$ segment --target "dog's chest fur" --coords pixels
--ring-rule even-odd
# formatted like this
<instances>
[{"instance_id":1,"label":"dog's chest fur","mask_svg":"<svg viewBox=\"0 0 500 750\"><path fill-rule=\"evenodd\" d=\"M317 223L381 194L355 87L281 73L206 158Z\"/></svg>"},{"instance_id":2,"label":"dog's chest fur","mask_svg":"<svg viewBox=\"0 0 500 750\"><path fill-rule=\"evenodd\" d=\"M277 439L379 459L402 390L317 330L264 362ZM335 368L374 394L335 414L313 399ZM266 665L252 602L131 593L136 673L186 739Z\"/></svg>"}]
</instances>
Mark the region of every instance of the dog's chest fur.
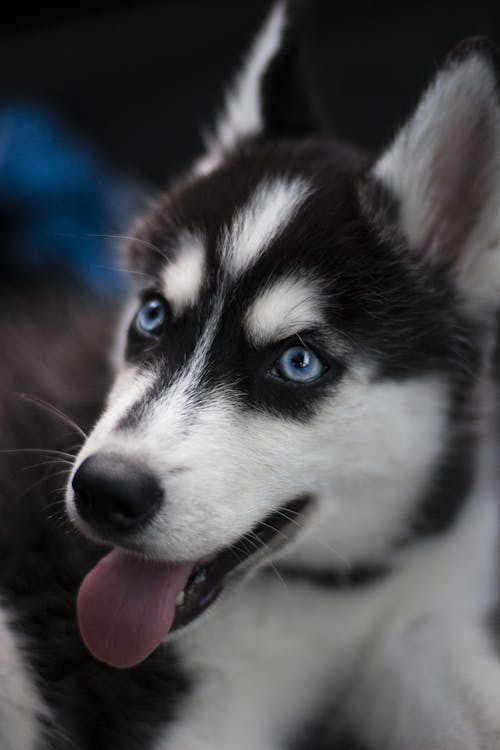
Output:
<instances>
[{"instance_id":1,"label":"dog's chest fur","mask_svg":"<svg viewBox=\"0 0 500 750\"><path fill-rule=\"evenodd\" d=\"M479 680L456 706L453 699L455 672L481 670L483 662L495 658L485 619L496 596L499 519L497 492L493 481L476 487L469 511L446 539L428 540L407 555L397 572L361 586L318 584L280 576L279 565L248 582L244 590L230 594L210 616L178 645L185 664L197 677L192 697L186 701L177 726L167 729L154 750L163 750L171 746L184 750L200 747L289 748L303 735L304 748L316 747L307 731L314 718L327 727L328 748L347 748L347 735L356 747L452 747L467 750L481 740L467 728L466 714L475 710L495 711L495 693ZM403 735L394 718L394 710L401 700L400 674L404 674L404 708L411 716ZM441 669L450 674L449 695L441 691ZM422 726L422 722L435 724L432 735ZM464 550L473 549L478 553L464 559ZM421 735L423 745L412 744Z\"/></svg>"}]
</instances>

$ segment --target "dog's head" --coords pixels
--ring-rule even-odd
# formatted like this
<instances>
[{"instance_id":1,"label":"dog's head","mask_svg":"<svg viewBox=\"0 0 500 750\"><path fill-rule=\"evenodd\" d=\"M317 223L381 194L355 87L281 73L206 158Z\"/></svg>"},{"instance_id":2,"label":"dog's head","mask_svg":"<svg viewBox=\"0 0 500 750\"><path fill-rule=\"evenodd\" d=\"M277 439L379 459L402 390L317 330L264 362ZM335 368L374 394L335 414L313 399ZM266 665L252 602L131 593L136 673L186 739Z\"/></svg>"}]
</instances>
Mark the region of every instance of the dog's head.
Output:
<instances>
[{"instance_id":1,"label":"dog's head","mask_svg":"<svg viewBox=\"0 0 500 750\"><path fill-rule=\"evenodd\" d=\"M478 377L490 343L500 284L500 114L494 66L485 45L475 42L462 47L448 59L411 117L385 153L373 161L319 134L309 100L299 86L296 57L298 21L283 1L273 9L248 58L204 156L153 207L141 223L128 250L139 288L126 316L119 369L105 409L76 461L67 495L68 514L85 534L116 546L86 578L79 596L82 633L96 656L115 665L127 665L141 660L169 631L189 624L215 599L223 587L273 554L289 565L323 569L346 564L386 562L395 548L416 531L438 531L453 520L469 481Z\"/></svg>"}]
</instances>

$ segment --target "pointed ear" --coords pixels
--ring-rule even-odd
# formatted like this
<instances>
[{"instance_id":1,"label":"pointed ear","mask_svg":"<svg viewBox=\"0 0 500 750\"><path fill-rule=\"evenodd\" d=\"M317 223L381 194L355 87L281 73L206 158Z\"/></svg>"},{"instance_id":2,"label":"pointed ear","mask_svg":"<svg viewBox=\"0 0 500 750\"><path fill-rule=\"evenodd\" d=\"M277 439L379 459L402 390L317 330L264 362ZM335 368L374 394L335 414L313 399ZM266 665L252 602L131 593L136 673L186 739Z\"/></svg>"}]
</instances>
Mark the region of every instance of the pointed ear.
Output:
<instances>
[{"instance_id":1,"label":"pointed ear","mask_svg":"<svg viewBox=\"0 0 500 750\"><path fill-rule=\"evenodd\" d=\"M265 138L296 137L310 135L322 129L321 118L302 77L302 47L304 23L309 3L305 0L278 0L272 7L260 31L257 35L231 88L226 95L224 108L216 121L214 131L206 136L207 154L196 165L198 172L208 171L222 161L224 156L245 139L259 137Z\"/></svg>"},{"instance_id":2,"label":"pointed ear","mask_svg":"<svg viewBox=\"0 0 500 750\"><path fill-rule=\"evenodd\" d=\"M391 146L375 165L372 175L388 189L399 205L399 222L413 252L423 261L447 267L451 270L470 311L480 313L497 308L500 302L500 113L497 72L490 44L485 40L473 39L465 42L452 53L424 95L413 116L397 136Z\"/></svg>"}]
</instances>

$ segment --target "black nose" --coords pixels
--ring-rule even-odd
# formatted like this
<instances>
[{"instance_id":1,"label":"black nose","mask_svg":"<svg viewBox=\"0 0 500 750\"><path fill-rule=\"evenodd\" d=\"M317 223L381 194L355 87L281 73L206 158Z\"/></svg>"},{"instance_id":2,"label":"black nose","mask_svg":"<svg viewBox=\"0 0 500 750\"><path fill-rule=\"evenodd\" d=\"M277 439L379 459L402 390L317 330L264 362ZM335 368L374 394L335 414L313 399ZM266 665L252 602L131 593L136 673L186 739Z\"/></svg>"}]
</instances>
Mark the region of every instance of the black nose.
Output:
<instances>
[{"instance_id":1,"label":"black nose","mask_svg":"<svg viewBox=\"0 0 500 750\"><path fill-rule=\"evenodd\" d=\"M75 474L72 482L76 508L80 517L97 530L107 533L119 533L135 531L149 521L161 504L163 496L162 490L154 475L143 468L123 458L112 454L96 453L85 459Z\"/></svg>"}]
</instances>

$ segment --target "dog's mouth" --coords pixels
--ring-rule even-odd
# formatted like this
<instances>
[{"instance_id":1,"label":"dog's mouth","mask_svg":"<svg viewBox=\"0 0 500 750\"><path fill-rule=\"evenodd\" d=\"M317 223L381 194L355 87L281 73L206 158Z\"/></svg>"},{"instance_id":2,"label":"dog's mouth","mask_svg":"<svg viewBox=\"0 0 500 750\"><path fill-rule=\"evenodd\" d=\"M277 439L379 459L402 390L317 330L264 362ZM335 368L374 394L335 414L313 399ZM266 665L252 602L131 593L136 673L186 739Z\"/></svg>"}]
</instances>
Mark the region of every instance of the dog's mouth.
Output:
<instances>
[{"instance_id":1,"label":"dog's mouth","mask_svg":"<svg viewBox=\"0 0 500 750\"><path fill-rule=\"evenodd\" d=\"M277 549L290 541L301 525L300 520L310 503L309 498L302 496L268 516L234 544L203 561L180 563L165 563L153 561L121 549L116 549L106 555L85 578L78 594L78 617L81 635L90 651L97 659L115 667L130 667L144 660L169 633L182 628L194 621L213 603L227 586L238 581L251 569Z\"/></svg>"}]
</instances>

